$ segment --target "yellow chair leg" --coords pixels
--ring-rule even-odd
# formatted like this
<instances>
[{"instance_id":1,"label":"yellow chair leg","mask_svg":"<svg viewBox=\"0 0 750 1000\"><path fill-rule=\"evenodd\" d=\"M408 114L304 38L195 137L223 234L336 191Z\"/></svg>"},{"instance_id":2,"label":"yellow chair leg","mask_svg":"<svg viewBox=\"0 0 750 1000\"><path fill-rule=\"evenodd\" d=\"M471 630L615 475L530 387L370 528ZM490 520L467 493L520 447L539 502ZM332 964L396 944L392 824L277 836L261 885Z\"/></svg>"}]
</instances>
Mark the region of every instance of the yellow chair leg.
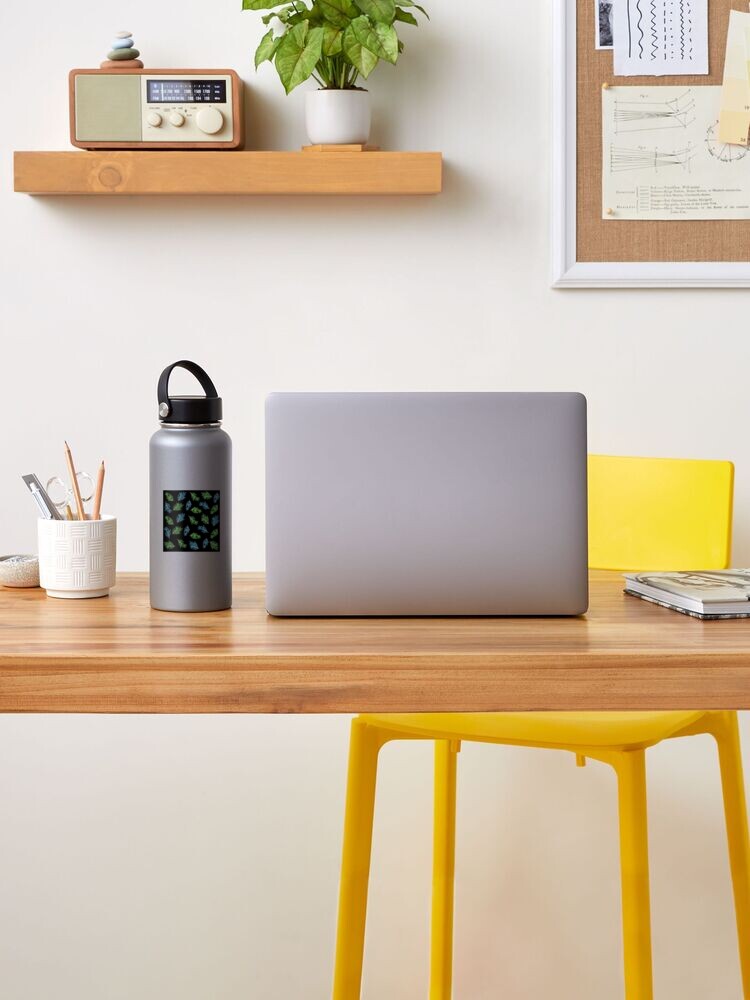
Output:
<instances>
[{"instance_id":1,"label":"yellow chair leg","mask_svg":"<svg viewBox=\"0 0 750 1000\"><path fill-rule=\"evenodd\" d=\"M648 849L645 750L618 752L612 759L618 778L624 955L625 993L626 1000L653 1000Z\"/></svg>"},{"instance_id":2,"label":"yellow chair leg","mask_svg":"<svg viewBox=\"0 0 750 1000\"><path fill-rule=\"evenodd\" d=\"M450 1000L452 991L453 926L455 856L456 790L457 754L460 745L457 741L441 740L435 742L434 794L434 830L431 939L430 1000Z\"/></svg>"},{"instance_id":3,"label":"yellow chair leg","mask_svg":"<svg viewBox=\"0 0 750 1000\"><path fill-rule=\"evenodd\" d=\"M378 752L387 738L382 732L355 718L351 730L340 890L333 995L333 1000L356 1000L360 998L374 810Z\"/></svg>"},{"instance_id":4,"label":"yellow chair leg","mask_svg":"<svg viewBox=\"0 0 750 1000\"><path fill-rule=\"evenodd\" d=\"M714 734L718 745L728 844L736 914L744 999L750 1000L750 843L748 833L748 820L737 715L733 712L722 713L721 720Z\"/></svg>"}]
</instances>

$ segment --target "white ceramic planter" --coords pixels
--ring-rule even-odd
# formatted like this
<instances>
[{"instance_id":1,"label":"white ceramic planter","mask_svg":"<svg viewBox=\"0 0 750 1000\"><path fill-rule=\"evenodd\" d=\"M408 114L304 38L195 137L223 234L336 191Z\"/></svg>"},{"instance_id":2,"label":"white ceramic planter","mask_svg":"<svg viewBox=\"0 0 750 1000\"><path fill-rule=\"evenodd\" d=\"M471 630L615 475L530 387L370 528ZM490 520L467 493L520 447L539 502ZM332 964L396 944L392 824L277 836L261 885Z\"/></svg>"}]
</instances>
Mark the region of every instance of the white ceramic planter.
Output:
<instances>
[{"instance_id":1,"label":"white ceramic planter","mask_svg":"<svg viewBox=\"0 0 750 1000\"><path fill-rule=\"evenodd\" d=\"M364 90L346 90L323 89L306 93L306 130L311 144L366 144L369 138L371 123L370 94Z\"/></svg>"},{"instance_id":2,"label":"white ceramic planter","mask_svg":"<svg viewBox=\"0 0 750 1000\"><path fill-rule=\"evenodd\" d=\"M75 521L38 519L39 568L40 584L50 597L65 598L89 598L106 596L115 583L116 539L116 518L104 514L100 520Z\"/></svg>"}]
</instances>

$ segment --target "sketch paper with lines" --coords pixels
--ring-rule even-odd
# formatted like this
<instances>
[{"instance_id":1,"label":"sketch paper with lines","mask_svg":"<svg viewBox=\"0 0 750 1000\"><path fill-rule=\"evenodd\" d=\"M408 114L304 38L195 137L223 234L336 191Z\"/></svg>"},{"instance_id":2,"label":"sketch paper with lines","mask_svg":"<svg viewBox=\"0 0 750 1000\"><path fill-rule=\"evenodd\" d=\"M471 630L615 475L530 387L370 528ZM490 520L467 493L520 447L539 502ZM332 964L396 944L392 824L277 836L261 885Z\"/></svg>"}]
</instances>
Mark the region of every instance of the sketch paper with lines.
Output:
<instances>
[{"instance_id":1,"label":"sketch paper with lines","mask_svg":"<svg viewBox=\"0 0 750 1000\"><path fill-rule=\"evenodd\" d=\"M719 123L719 137L726 142L748 146L748 135L750 131L750 13L731 10L729 20L723 80L721 109Z\"/></svg>"},{"instance_id":2,"label":"sketch paper with lines","mask_svg":"<svg viewBox=\"0 0 750 1000\"><path fill-rule=\"evenodd\" d=\"M713 220L750 219L750 151L747 146L726 143L720 140L718 128L722 88L717 86L684 87L674 86L615 86L602 90L602 218L609 220Z\"/></svg>"},{"instance_id":3,"label":"sketch paper with lines","mask_svg":"<svg viewBox=\"0 0 750 1000\"><path fill-rule=\"evenodd\" d=\"M615 0L614 15L614 74L626 76L641 75L645 76L708 74L708 33L707 0Z\"/></svg>"}]
</instances>

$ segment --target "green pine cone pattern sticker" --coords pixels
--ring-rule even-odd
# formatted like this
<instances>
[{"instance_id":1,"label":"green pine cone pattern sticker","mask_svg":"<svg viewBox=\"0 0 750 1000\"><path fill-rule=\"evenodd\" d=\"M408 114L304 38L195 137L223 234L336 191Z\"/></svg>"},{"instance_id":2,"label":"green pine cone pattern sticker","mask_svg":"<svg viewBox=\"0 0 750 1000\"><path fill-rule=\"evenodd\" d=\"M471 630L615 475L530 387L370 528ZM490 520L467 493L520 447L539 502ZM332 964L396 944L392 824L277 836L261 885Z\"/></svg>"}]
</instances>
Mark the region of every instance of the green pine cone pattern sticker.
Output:
<instances>
[{"instance_id":1,"label":"green pine cone pattern sticker","mask_svg":"<svg viewBox=\"0 0 750 1000\"><path fill-rule=\"evenodd\" d=\"M164 490L163 495L163 551L178 552L220 552L220 491L208 490L180 490L168 491Z\"/></svg>"}]
</instances>

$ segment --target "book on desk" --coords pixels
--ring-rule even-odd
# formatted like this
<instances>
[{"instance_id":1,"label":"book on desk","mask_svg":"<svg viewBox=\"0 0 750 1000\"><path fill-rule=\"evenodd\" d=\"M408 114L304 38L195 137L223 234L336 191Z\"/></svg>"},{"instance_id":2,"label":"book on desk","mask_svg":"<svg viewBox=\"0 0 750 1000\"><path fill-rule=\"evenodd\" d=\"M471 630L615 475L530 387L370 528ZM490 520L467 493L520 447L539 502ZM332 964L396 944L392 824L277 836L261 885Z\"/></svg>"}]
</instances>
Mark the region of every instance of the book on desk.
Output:
<instances>
[{"instance_id":1,"label":"book on desk","mask_svg":"<svg viewBox=\"0 0 750 1000\"><path fill-rule=\"evenodd\" d=\"M680 613L704 620L750 618L750 569L730 569L721 571L702 571L625 574L625 593Z\"/></svg>"}]
</instances>

